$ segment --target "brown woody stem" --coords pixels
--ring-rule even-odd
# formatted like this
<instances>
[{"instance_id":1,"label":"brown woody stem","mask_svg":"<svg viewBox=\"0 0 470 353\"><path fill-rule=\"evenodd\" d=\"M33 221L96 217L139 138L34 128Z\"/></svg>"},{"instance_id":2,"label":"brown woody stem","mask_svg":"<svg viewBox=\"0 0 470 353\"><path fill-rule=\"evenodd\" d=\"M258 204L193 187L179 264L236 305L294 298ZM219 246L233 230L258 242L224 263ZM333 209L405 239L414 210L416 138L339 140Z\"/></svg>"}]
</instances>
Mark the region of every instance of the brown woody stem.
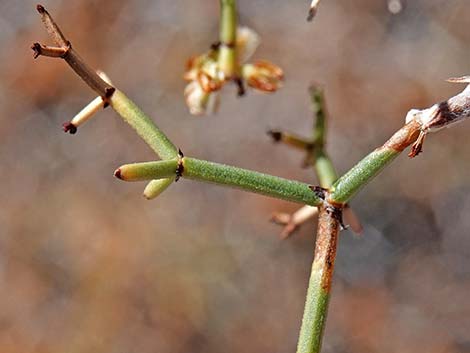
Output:
<instances>
[{"instance_id":1,"label":"brown woody stem","mask_svg":"<svg viewBox=\"0 0 470 353\"><path fill-rule=\"evenodd\" d=\"M71 43L66 38L51 16L42 5L37 5L37 9L47 31L53 40L59 47L50 47L34 43L32 47L35 53L35 58L41 55L52 57L58 57L63 58L74 71L96 92L106 101L111 97L115 90L115 88L104 81L94 70L89 67L72 47Z\"/></svg>"}]
</instances>

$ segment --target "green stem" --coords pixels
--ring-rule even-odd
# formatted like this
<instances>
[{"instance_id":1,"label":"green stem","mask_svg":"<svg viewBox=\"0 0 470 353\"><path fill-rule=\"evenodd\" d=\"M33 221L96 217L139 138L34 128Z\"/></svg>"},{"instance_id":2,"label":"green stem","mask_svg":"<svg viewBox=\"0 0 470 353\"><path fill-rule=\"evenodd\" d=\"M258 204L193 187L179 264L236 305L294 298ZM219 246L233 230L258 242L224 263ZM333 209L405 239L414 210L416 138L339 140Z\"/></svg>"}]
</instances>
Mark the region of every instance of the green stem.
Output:
<instances>
[{"instance_id":1,"label":"green stem","mask_svg":"<svg viewBox=\"0 0 470 353\"><path fill-rule=\"evenodd\" d=\"M310 94L312 110L315 118L315 122L312 135L312 138L314 146L314 166L320 185L324 188L330 188L337 179L338 176L334 167L325 149L326 139L326 133L327 129L326 124L326 105L324 95L324 91L321 87L311 86L309 90Z\"/></svg>"},{"instance_id":2,"label":"green stem","mask_svg":"<svg viewBox=\"0 0 470 353\"><path fill-rule=\"evenodd\" d=\"M236 0L220 0L220 31L219 36L220 42L220 46L218 58L219 69L224 73L226 79L232 79L237 73L237 56L235 48L236 42L237 17L236 6Z\"/></svg>"},{"instance_id":3,"label":"green stem","mask_svg":"<svg viewBox=\"0 0 470 353\"><path fill-rule=\"evenodd\" d=\"M381 170L398 156L402 151L416 140L420 130L420 125L417 121L412 121L399 130L382 146L373 151L358 163L345 174L335 182L332 188L332 192L329 197L330 202L343 204L349 201L358 191L379 174Z\"/></svg>"},{"instance_id":4,"label":"green stem","mask_svg":"<svg viewBox=\"0 0 470 353\"><path fill-rule=\"evenodd\" d=\"M320 352L321 344L326 323L334 263L336 255L337 241L339 230L339 221L323 205L319 209L318 230L315 245L315 255L311 270L299 339L296 353L315 353ZM321 186L329 190L338 177L335 169L325 149L326 133L326 114L324 94L322 89L317 87L310 87L311 102L315 120L313 132L313 140L315 147L313 153L313 165Z\"/></svg>"},{"instance_id":5,"label":"green stem","mask_svg":"<svg viewBox=\"0 0 470 353\"><path fill-rule=\"evenodd\" d=\"M167 178L175 175L177 168L182 173L181 177L232 187L251 192L289 201L301 203L315 206L319 205L322 201L310 188L309 184L235 167L187 157L183 157L180 162L174 159L170 160L140 163L130 164L122 166L115 172L116 176L126 181L145 180Z\"/></svg>"},{"instance_id":6,"label":"green stem","mask_svg":"<svg viewBox=\"0 0 470 353\"><path fill-rule=\"evenodd\" d=\"M169 159L177 157L178 151L174 145L168 138L142 110L122 92L116 89L110 100L110 104L115 111L127 122L158 156L163 159Z\"/></svg>"},{"instance_id":7,"label":"green stem","mask_svg":"<svg viewBox=\"0 0 470 353\"><path fill-rule=\"evenodd\" d=\"M182 176L188 178L232 187L276 198L315 206L320 204L322 200L312 192L308 184L297 181L285 179L270 175L235 167L197 159L185 157L183 160L184 171Z\"/></svg>"},{"instance_id":8,"label":"green stem","mask_svg":"<svg viewBox=\"0 0 470 353\"><path fill-rule=\"evenodd\" d=\"M325 151L322 149L315 152L315 162L314 167L321 187L329 189L337 179L338 177L335 169L329 157Z\"/></svg>"},{"instance_id":9,"label":"green stem","mask_svg":"<svg viewBox=\"0 0 470 353\"><path fill-rule=\"evenodd\" d=\"M165 178L167 179L163 179L153 180L148 183L144 190L143 195L146 199L150 200L155 198L165 191L175 180L175 178Z\"/></svg>"},{"instance_id":10,"label":"green stem","mask_svg":"<svg viewBox=\"0 0 470 353\"><path fill-rule=\"evenodd\" d=\"M169 178L175 177L178 166L178 159L169 159L160 161L139 163L127 164L120 167L114 173L116 177L125 181L130 181L155 180Z\"/></svg>"},{"instance_id":11,"label":"green stem","mask_svg":"<svg viewBox=\"0 0 470 353\"><path fill-rule=\"evenodd\" d=\"M297 348L297 353L316 353L320 352L323 335L327 316L331 285L333 271L336 254L338 236L340 228L338 218L331 210L321 205L320 208L315 253L310 276L305 306Z\"/></svg>"},{"instance_id":12,"label":"green stem","mask_svg":"<svg viewBox=\"0 0 470 353\"><path fill-rule=\"evenodd\" d=\"M116 89L110 100L110 104L113 108L137 133L158 156L163 159L170 159L175 158L178 154L178 150L168 138L148 116L132 101L122 92ZM160 181L150 182L144 191L144 196L149 199L155 198L168 187L175 180L171 178L165 181Z\"/></svg>"},{"instance_id":13,"label":"green stem","mask_svg":"<svg viewBox=\"0 0 470 353\"><path fill-rule=\"evenodd\" d=\"M324 91L321 87L315 86L310 86L309 90L311 101L311 107L315 119L315 123L313 131L313 139L315 146L324 149L325 145L326 137L326 105L324 95Z\"/></svg>"}]
</instances>

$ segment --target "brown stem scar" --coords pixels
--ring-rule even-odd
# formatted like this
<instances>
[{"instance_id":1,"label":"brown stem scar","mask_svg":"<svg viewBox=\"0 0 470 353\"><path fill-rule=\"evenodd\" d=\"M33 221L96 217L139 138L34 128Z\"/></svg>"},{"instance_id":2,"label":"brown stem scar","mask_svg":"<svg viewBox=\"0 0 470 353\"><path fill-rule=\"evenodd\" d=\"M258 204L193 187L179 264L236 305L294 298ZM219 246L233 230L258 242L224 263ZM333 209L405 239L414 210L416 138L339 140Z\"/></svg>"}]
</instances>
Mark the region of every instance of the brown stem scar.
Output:
<instances>
[{"instance_id":1,"label":"brown stem scar","mask_svg":"<svg viewBox=\"0 0 470 353\"><path fill-rule=\"evenodd\" d=\"M420 154L423 150L423 146L425 138L427 134L426 132L421 131L416 142L412 145L410 153L407 155L411 158L413 158Z\"/></svg>"},{"instance_id":2,"label":"brown stem scar","mask_svg":"<svg viewBox=\"0 0 470 353\"><path fill-rule=\"evenodd\" d=\"M280 131L274 130L270 130L266 133L272 138L273 142L280 142L282 138L282 132Z\"/></svg>"},{"instance_id":3,"label":"brown stem scar","mask_svg":"<svg viewBox=\"0 0 470 353\"><path fill-rule=\"evenodd\" d=\"M117 178L122 180L121 173L121 169L119 168L114 172L114 176Z\"/></svg>"},{"instance_id":4,"label":"brown stem scar","mask_svg":"<svg viewBox=\"0 0 470 353\"><path fill-rule=\"evenodd\" d=\"M328 191L328 190L319 186L309 186L309 187L314 193L317 197L323 200L327 199L326 198L326 195Z\"/></svg>"},{"instance_id":5,"label":"brown stem scar","mask_svg":"<svg viewBox=\"0 0 470 353\"><path fill-rule=\"evenodd\" d=\"M178 162L176 172L175 182L177 182L182 176L184 172L184 165L183 161L184 155L180 148L179 150L178 148Z\"/></svg>"}]
</instances>

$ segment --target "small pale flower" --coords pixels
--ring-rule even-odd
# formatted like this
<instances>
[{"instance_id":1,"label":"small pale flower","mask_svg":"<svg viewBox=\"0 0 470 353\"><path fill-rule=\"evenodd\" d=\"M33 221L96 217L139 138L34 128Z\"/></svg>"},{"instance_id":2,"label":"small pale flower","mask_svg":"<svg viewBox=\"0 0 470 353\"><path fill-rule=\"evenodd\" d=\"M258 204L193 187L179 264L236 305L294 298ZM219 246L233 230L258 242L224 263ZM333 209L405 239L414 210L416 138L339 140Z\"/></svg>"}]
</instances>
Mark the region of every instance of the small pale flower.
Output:
<instances>
[{"instance_id":1,"label":"small pale flower","mask_svg":"<svg viewBox=\"0 0 470 353\"><path fill-rule=\"evenodd\" d=\"M253 64L246 64L243 66L242 73L243 78L245 79L248 85L258 90L265 92L273 92L280 88L283 78L283 72L281 68L267 61L258 61Z\"/></svg>"},{"instance_id":2,"label":"small pale flower","mask_svg":"<svg viewBox=\"0 0 470 353\"><path fill-rule=\"evenodd\" d=\"M260 38L258 34L253 30L247 27L237 27L237 34L236 47L238 60L239 64L242 64L252 57L254 53L258 47L260 43Z\"/></svg>"},{"instance_id":3,"label":"small pale flower","mask_svg":"<svg viewBox=\"0 0 470 353\"><path fill-rule=\"evenodd\" d=\"M184 92L186 103L189 108L191 114L196 115L202 115L207 112L211 112L216 110L218 105L218 96L217 92L213 93L206 91L200 84L198 80L194 80L187 85Z\"/></svg>"}]
</instances>

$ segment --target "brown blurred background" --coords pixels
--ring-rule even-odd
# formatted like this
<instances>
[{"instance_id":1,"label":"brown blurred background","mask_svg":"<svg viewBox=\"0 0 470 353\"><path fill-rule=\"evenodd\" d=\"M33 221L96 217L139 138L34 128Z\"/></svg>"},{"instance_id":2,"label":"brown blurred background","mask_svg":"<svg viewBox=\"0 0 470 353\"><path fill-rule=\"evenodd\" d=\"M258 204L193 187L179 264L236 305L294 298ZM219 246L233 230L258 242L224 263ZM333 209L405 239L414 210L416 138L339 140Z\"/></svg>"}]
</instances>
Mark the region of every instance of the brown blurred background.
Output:
<instances>
[{"instance_id":1,"label":"brown blurred background","mask_svg":"<svg viewBox=\"0 0 470 353\"><path fill-rule=\"evenodd\" d=\"M105 110L73 136L62 133L61 126L95 96L62 61L42 57L34 61L29 47L35 40L51 44L35 11L36 1L0 1L0 196L0 352L162 352L294 352L313 253L315 222L307 223L291 240L279 241L279 227L266 221L274 210L293 211L299 206L224 188L182 180L151 203L140 197L145 184L119 182L111 174L119 164L155 159L151 151L111 109ZM235 97L235 87L224 88L220 113L199 119L189 115L182 96L185 59L204 50L217 38L218 1L193 1L66 1L52 0L44 3L77 49L92 66L105 70L117 86L135 100L186 154L314 183L314 172L300 168L303 155L284 147L272 145L264 133L269 128L285 128L308 136L312 125L307 88L312 81L325 84L330 115L329 150L340 173L345 171L370 150L383 143L402 123L409 108L423 108L457 93L464 87L443 81L448 77L470 74L470 3L466 0L409 0L398 15L389 13L386 0L324 0L313 24L305 21L308 1L239 1L241 22L257 30L263 41L254 58L266 58L284 67L286 79L283 89L272 96L251 92L241 100ZM429 137L423 154L411 161L403 155L352 202L366 228L361 239L344 230L341 236L324 352L470 352L470 143L470 121Z\"/></svg>"}]
</instances>

